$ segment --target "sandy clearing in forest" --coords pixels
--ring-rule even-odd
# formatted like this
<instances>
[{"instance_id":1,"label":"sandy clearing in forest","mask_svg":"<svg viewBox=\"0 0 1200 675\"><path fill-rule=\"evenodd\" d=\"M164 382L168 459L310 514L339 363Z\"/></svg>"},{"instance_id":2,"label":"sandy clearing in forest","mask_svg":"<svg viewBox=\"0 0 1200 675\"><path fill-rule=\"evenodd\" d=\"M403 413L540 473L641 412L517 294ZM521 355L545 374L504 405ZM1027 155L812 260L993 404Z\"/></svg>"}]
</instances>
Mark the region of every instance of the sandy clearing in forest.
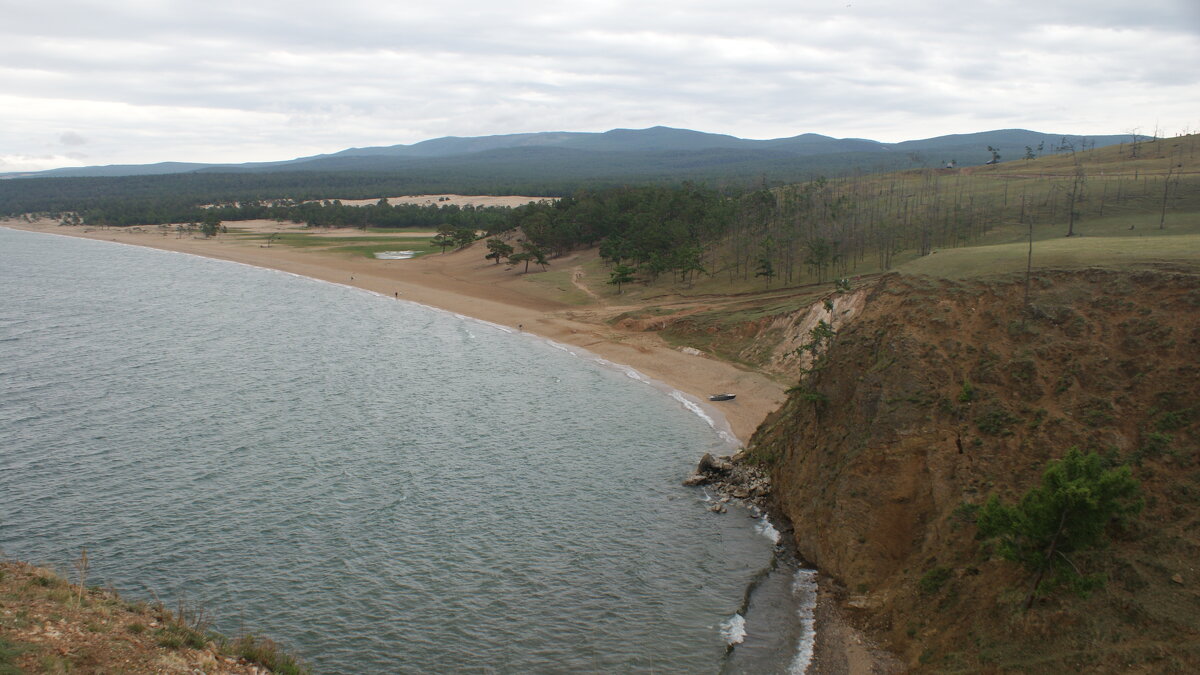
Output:
<instances>
[{"instance_id":1,"label":"sandy clearing in forest","mask_svg":"<svg viewBox=\"0 0 1200 675\"><path fill-rule=\"evenodd\" d=\"M545 200L556 202L556 198L525 196L499 196L477 195L439 194L437 195L415 195L391 197L387 197L389 203L393 205L401 204L474 206L487 207L493 206L514 207ZM338 201L347 206L361 206L377 204L379 198L372 199L343 199Z\"/></svg>"}]
</instances>

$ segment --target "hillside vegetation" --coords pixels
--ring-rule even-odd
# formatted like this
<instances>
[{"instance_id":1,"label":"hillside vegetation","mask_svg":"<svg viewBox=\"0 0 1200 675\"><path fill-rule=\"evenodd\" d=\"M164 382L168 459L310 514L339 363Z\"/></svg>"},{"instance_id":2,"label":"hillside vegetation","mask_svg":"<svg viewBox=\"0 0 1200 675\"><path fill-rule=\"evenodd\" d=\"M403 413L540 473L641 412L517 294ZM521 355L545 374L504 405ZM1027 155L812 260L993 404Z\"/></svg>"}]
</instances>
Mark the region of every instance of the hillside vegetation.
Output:
<instances>
[{"instance_id":1,"label":"hillside vegetation","mask_svg":"<svg viewBox=\"0 0 1200 675\"><path fill-rule=\"evenodd\" d=\"M158 604L128 602L111 591L85 587L87 560L85 555L75 564L81 583L72 584L49 569L18 562L0 562L0 673L77 673L250 674L269 672L299 675L309 670L270 641L248 635L232 640L208 630L203 612L183 607L173 612Z\"/></svg>"},{"instance_id":2,"label":"hillside vegetation","mask_svg":"<svg viewBox=\"0 0 1200 675\"><path fill-rule=\"evenodd\" d=\"M991 668L1026 671L1193 672L1200 666L1200 519L1200 390L1200 278L1195 269L1133 272L1091 269L1037 272L1027 307L1021 277L993 277L956 281L892 274L870 284L862 313L838 330L821 366L805 376L785 405L761 427L750 443L753 458L771 468L780 506L793 522L800 554L843 584L845 602L872 631L916 670L973 672ZM1038 481L1049 460L1063 456L1071 447L1100 454L1108 466L1129 465L1141 488L1145 509L1123 526L1110 526L1110 547L1073 556L1071 563L1107 582L1087 597L1051 593L1025 611L1032 575L976 539L975 513L991 494L1011 503Z\"/></svg>"},{"instance_id":3,"label":"hillside vegetation","mask_svg":"<svg viewBox=\"0 0 1200 675\"><path fill-rule=\"evenodd\" d=\"M1190 266L1200 262L1200 136L1126 145L963 170L928 170L813 182L745 195L712 236L689 235L702 221L681 218L666 221L666 229L677 222L681 233L676 240L666 236L659 252L647 246L635 257L618 260L601 245L600 256L580 268L581 279L594 288L605 289L619 261L636 267L635 282L609 286L603 296L614 305L642 305L622 312L613 320L626 327L658 331L673 343L701 348L723 358L794 381L799 375L794 363L778 361L779 344L798 345L793 316L830 292L830 280L848 276L859 288L886 271L955 279L1022 273L1027 269L1070 268L1156 269L1165 264ZM626 243L664 230L653 224L642 230L630 226L614 240ZM529 206L527 211L553 224L553 206ZM1073 236L1066 238L1069 201L1074 203ZM680 275L690 259L705 270ZM685 262L682 266L661 265L670 255ZM1070 194L1081 170L1084 177L1075 196ZM667 242L696 242L682 249ZM556 274L552 257L548 276Z\"/></svg>"},{"instance_id":4,"label":"hillside vegetation","mask_svg":"<svg viewBox=\"0 0 1200 675\"><path fill-rule=\"evenodd\" d=\"M771 290L914 266L917 273L978 273L977 264L994 259L993 271L1018 269L1002 260L1025 262L1018 242L1054 242L1070 235L1071 242L1034 246L1038 264L1071 264L1072 254L1088 264L1108 246L1121 262L1125 244L1100 244L1094 237L1120 238L1124 241L1200 235L1200 137L1194 135L962 169L940 169L817 180L723 199L699 187L651 191L585 192L552 204L535 204L516 210L512 220L530 243L554 253L596 244L607 265L626 265L651 293L706 294ZM1190 238L1130 244L1159 259L1194 259L1197 246ZM603 283L613 267L591 270L594 282ZM947 252L967 247L970 253Z\"/></svg>"},{"instance_id":5,"label":"hillside vegetation","mask_svg":"<svg viewBox=\"0 0 1200 675\"><path fill-rule=\"evenodd\" d=\"M918 671L1185 672L1200 670L1200 519L1200 172L1198 135L1085 149L1081 147L989 165L847 176L731 193L699 184L586 188L563 199L494 212L454 215L469 236L453 244L498 275L527 282L529 296L550 297L620 330L654 332L671 344L766 373L792 387L788 401L754 434L748 460L770 468L780 509L792 520L799 552L840 584L842 602L858 622ZM1103 527L1107 547L1072 554L1070 563L1105 582L1086 597L1065 592L1030 593L1031 574L976 536L978 510L993 496L1011 505L1037 484L1050 464L1074 448L1097 454L1108 469L1127 465L1140 487L1141 512ZM354 239L306 231L276 238L278 245L336 247L349 256L398 244L366 231ZM335 204L238 204L217 207L225 215L242 209L291 208L310 224L372 226L369 218L351 223L321 220L358 208ZM438 210L405 213L380 205L353 212L445 225ZM472 241L473 227L486 231L488 241Z\"/></svg>"},{"instance_id":6,"label":"hillside vegetation","mask_svg":"<svg viewBox=\"0 0 1200 675\"><path fill-rule=\"evenodd\" d=\"M839 582L841 603L855 620L918 672L1193 672L1200 668L1200 519L1200 208L1194 136L974 169L869 176L775 190L762 200L766 212L824 212L828 218L760 218L712 251L735 265L739 248L753 251L755 236L830 237L858 253L824 272L796 264L790 287L740 275L631 285L622 297L643 303L613 319L621 328L657 331L676 345L698 349L796 384L787 402L751 439L750 460L770 468L780 509L792 520L800 554ZM1071 554L1070 563L1103 583L1086 596L1047 588L1026 611L1035 574L1001 557L995 543L978 539L977 514L990 496L1011 504L1039 483L1044 470L1073 448L1099 455L1106 467L1127 466L1140 488L1141 512L1104 528L1105 547ZM886 265L871 233L894 234L890 274L880 272ZM815 281L845 274L855 277L841 291Z\"/></svg>"},{"instance_id":7,"label":"hillside vegetation","mask_svg":"<svg viewBox=\"0 0 1200 675\"><path fill-rule=\"evenodd\" d=\"M102 181L90 184L102 194L73 198L67 192L42 194L54 181L16 181L31 188L12 198L16 205L38 203L56 206L59 218L92 226L152 225L269 219L322 227L397 228L417 227L440 231L461 246L471 243L473 233L517 233L504 257L517 264L527 257L552 265L553 259L581 249L597 246L603 262L584 270L598 286L619 279L622 287L638 291L627 282L684 293L731 293L819 283L835 278L887 271L919 258L933 273L955 264L972 271L980 255L946 255L949 249L1073 237L1151 237L1200 233L1200 169L1196 160L1197 135L1082 150L1066 144L1045 157L1028 147L1028 159L960 169L927 169L816 180L775 188L729 193L699 184L581 189L562 199L535 203L513 209L379 203L371 206L348 206L336 200L306 201L295 196L198 202L186 193L154 193L148 176L123 179L129 188L107 196ZM1016 247L985 252L983 258L1017 259ZM1180 254L1187 256L1187 241L1159 242L1159 249L1176 244ZM1058 246L1060 258L1092 244ZM106 179L56 179L62 181L101 181ZM348 184L344 174L332 186Z\"/></svg>"}]
</instances>

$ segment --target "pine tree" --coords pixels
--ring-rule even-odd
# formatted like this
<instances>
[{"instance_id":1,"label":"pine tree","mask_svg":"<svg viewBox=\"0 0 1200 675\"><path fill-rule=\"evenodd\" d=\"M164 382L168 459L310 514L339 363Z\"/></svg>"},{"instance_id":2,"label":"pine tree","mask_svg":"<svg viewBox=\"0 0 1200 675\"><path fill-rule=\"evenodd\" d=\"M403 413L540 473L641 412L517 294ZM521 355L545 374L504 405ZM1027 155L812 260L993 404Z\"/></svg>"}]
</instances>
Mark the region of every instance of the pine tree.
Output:
<instances>
[{"instance_id":1,"label":"pine tree","mask_svg":"<svg viewBox=\"0 0 1200 675\"><path fill-rule=\"evenodd\" d=\"M1102 580L1096 575L1084 575L1070 556L1075 552L1099 547L1104 543L1107 525L1113 520L1138 511L1142 505L1136 498L1139 488L1127 465L1105 470L1103 458L1094 453L1084 454L1073 447L1062 460L1051 461L1044 473L1040 485L1029 490L1015 506L1003 505L994 494L980 511L977 520L979 538L997 540L997 551L1003 558L1021 563L1030 569L1035 577L1025 607L1030 608L1038 593L1063 585L1083 594L1101 584Z\"/></svg>"}]
</instances>

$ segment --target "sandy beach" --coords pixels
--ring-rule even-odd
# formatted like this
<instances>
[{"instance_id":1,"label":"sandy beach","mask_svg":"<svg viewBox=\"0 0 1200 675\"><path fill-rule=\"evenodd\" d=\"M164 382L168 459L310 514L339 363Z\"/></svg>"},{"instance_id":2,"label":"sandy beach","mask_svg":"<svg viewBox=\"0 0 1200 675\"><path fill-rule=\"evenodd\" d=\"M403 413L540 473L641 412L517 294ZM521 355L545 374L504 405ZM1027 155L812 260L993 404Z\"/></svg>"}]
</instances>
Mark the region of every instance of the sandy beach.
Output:
<instances>
[{"instance_id":1,"label":"sandy beach","mask_svg":"<svg viewBox=\"0 0 1200 675\"><path fill-rule=\"evenodd\" d=\"M523 275L484 259L483 241L461 251L430 255L407 260L376 260L360 256L353 257L320 249L262 245L262 240L223 235L211 239L150 227L120 229L66 226L50 220L0 220L0 227L117 242L193 254L285 271L335 283L349 285L498 324L584 350L616 364L627 365L646 376L703 402L714 392L737 392L735 401L700 405L743 444L767 416L785 400L785 384L705 355L688 354L662 341L656 333L625 330L608 324L607 319L635 307L617 304L609 289L580 288L595 300L594 304L572 305L549 298ZM831 594L832 585L824 578L819 581L822 591L817 610L818 634L812 673L892 673L900 670L887 654L871 647L863 634L849 623ZM273 232L299 227L268 221L227 223L231 230ZM572 269L595 256L594 252L574 254L551 261L552 269ZM332 230L332 234L349 235L349 230ZM680 467L681 478L691 468Z\"/></svg>"},{"instance_id":2,"label":"sandy beach","mask_svg":"<svg viewBox=\"0 0 1200 675\"><path fill-rule=\"evenodd\" d=\"M0 227L102 240L188 253L274 269L353 286L517 329L582 349L611 362L624 365L701 401L706 413L715 418L723 417L733 435L744 444L763 419L784 401L784 385L765 376L704 355L687 354L665 343L654 333L622 330L606 324L606 319L632 307L607 304L570 305L539 294L523 275L484 259L485 248L481 241L461 251L427 255L409 260L379 260L314 249L277 245L265 247L261 240L240 238L226 234L209 239L153 227L105 228L60 225L56 220L0 220ZM268 221L226 222L231 231L273 232L300 227ZM588 259L586 252L551 260L552 269L569 269ZM736 392L737 400L715 404L705 402L710 393ZM611 294L611 289L583 289L594 297Z\"/></svg>"}]
</instances>

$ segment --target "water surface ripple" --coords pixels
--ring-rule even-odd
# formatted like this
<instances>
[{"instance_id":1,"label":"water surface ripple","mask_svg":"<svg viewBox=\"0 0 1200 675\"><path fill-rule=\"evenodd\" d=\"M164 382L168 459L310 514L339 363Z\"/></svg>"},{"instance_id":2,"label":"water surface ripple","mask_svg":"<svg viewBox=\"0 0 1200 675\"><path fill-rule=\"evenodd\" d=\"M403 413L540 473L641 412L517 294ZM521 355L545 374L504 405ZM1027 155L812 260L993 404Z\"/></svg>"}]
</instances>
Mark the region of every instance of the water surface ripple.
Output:
<instances>
[{"instance_id":1,"label":"water surface ripple","mask_svg":"<svg viewBox=\"0 0 1200 675\"><path fill-rule=\"evenodd\" d=\"M701 493L678 485L700 453L725 449L706 423L657 390L534 339L389 298L267 270L165 252L0 229L0 548L10 556L59 564L64 570L84 546L93 560L91 579L137 597L180 598L207 609L226 633L252 629L277 637L322 672L717 672L726 650L718 626L739 609L746 584L767 564L772 548L743 510L719 517L704 510Z\"/></svg>"}]
</instances>

